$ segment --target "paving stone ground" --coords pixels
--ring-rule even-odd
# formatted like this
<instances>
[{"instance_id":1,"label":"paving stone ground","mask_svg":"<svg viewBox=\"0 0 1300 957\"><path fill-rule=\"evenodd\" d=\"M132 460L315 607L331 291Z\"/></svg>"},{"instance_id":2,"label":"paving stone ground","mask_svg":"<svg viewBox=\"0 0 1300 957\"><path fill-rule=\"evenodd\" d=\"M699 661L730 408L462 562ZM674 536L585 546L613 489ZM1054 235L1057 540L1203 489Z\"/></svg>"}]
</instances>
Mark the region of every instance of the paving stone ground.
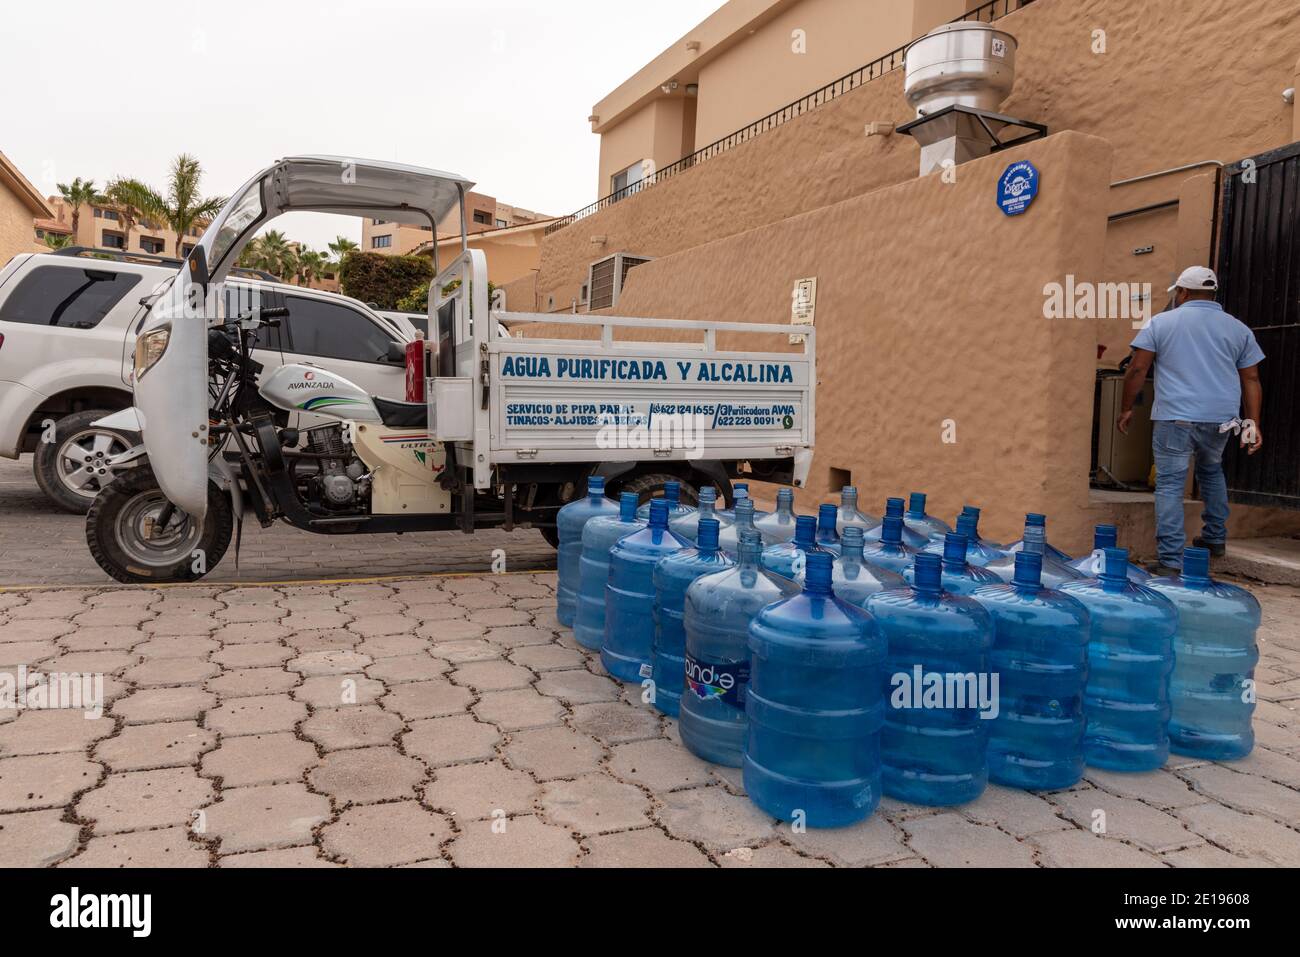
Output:
<instances>
[{"instance_id":1,"label":"paving stone ground","mask_svg":"<svg viewBox=\"0 0 1300 957\"><path fill-rule=\"evenodd\" d=\"M0 711L0 866L661 866L665 867L1060 866L1300 866L1300 588L1255 587L1264 609L1255 751L1246 761L1224 764L1175 757L1157 773L1128 775L1094 771L1070 791L1034 794L993 787L967 807L931 810L886 799L870 820L843 830L799 832L768 817L745 798L741 773L700 761L681 747L674 724L641 703L639 689L619 686L555 619L555 575L548 572L338 584L233 586L217 582L166 588L87 587L0 591L0 664L105 672L106 710L94 721L72 711Z\"/></svg>"}]
</instances>

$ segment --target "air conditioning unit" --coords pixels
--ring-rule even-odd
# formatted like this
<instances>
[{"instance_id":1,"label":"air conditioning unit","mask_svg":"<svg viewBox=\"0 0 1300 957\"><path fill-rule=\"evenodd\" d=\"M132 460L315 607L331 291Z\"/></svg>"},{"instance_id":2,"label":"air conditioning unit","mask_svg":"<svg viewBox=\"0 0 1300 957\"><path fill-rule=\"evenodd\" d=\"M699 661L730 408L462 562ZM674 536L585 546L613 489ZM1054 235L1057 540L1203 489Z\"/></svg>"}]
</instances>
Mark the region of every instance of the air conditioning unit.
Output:
<instances>
[{"instance_id":1,"label":"air conditioning unit","mask_svg":"<svg viewBox=\"0 0 1300 957\"><path fill-rule=\"evenodd\" d=\"M1098 380L1096 414L1095 454L1094 465L1096 484L1138 490L1146 490L1152 462L1152 436L1151 407L1152 383L1146 383L1133 408L1134 414L1127 434L1121 434L1114 425L1122 408L1123 376L1105 376Z\"/></svg>"},{"instance_id":2,"label":"air conditioning unit","mask_svg":"<svg viewBox=\"0 0 1300 957\"><path fill-rule=\"evenodd\" d=\"M617 304L627 273L632 268L649 261L653 257L637 256L625 253L618 253L589 264L587 288L589 295L588 310L595 310L613 307Z\"/></svg>"}]
</instances>

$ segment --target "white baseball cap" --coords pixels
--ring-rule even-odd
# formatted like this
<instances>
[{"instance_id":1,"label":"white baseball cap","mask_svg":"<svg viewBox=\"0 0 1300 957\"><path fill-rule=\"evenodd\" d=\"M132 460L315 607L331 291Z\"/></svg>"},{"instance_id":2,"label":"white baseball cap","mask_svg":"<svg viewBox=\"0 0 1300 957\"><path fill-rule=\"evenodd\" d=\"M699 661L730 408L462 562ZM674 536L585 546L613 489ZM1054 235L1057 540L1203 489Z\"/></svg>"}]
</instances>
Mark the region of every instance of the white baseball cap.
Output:
<instances>
[{"instance_id":1,"label":"white baseball cap","mask_svg":"<svg viewBox=\"0 0 1300 957\"><path fill-rule=\"evenodd\" d=\"M1167 291L1172 292L1177 288L1181 288L1193 290L1202 290L1217 291L1219 287L1217 277L1213 270L1203 266L1191 266L1184 270L1179 276L1174 285L1168 287Z\"/></svg>"}]
</instances>

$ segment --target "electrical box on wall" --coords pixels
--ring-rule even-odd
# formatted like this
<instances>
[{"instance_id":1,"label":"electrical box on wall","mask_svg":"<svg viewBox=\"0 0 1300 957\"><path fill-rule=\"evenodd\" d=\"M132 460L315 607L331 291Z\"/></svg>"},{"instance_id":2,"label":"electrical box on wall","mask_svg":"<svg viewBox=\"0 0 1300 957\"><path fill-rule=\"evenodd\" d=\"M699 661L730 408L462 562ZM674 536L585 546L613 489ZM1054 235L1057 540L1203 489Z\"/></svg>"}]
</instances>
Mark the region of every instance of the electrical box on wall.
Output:
<instances>
[{"instance_id":1,"label":"electrical box on wall","mask_svg":"<svg viewBox=\"0 0 1300 957\"><path fill-rule=\"evenodd\" d=\"M796 280L792 291L791 304L791 325L814 325L815 319L817 284L817 277L808 277ZM802 333L792 333L788 339L791 344L803 343L806 339Z\"/></svg>"}]
</instances>

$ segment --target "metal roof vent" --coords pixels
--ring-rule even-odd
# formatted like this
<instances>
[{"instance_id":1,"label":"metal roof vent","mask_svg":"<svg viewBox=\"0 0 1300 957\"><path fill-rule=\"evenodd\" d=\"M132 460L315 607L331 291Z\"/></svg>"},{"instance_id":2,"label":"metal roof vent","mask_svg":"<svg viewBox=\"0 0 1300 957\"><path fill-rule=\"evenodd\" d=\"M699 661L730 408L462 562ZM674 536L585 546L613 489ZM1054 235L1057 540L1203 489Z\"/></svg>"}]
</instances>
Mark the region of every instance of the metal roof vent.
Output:
<instances>
[{"instance_id":1,"label":"metal roof vent","mask_svg":"<svg viewBox=\"0 0 1300 957\"><path fill-rule=\"evenodd\" d=\"M1014 85L1017 42L1012 35L981 22L957 22L940 26L912 44L906 49L904 91L908 102L915 108L918 118L899 127L897 132L911 134L921 146L921 176L1046 135L1047 127L996 112Z\"/></svg>"}]
</instances>

